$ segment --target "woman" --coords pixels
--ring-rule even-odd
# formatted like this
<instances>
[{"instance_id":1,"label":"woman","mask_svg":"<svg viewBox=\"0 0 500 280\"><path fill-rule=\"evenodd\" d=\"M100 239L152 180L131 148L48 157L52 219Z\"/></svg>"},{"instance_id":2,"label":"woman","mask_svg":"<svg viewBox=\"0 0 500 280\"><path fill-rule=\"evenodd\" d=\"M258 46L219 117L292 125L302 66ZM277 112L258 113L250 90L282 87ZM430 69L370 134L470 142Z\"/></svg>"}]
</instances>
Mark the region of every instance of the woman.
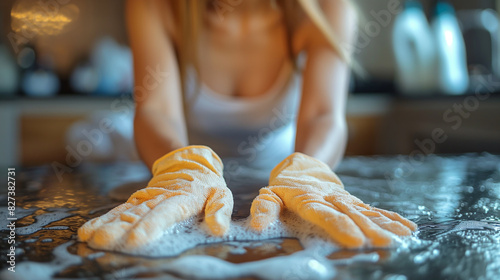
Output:
<instances>
[{"instance_id":1,"label":"woman","mask_svg":"<svg viewBox=\"0 0 500 280\"><path fill-rule=\"evenodd\" d=\"M281 1L293 4L298 11L288 11L291 23L287 23L280 5L269 0L209 1L190 1L205 6L201 7L178 7L186 2L150 1L143 3L129 2L127 9L128 27L132 50L134 54L135 80L140 86L149 74L148 68L155 67L170 74L159 86L138 97L135 124L135 141L143 159L150 168L154 161L168 152L189 144L188 131L193 126L187 126L185 116L197 117L196 110L188 106L197 106L188 103L184 112L183 100L191 101L183 96L181 77L188 75L187 71L196 67L199 72L199 83L206 86L199 88L202 96L209 89L223 99L254 101L286 90L286 79L291 77L292 73L287 67L301 53L308 54L302 75L301 104L298 115L295 151L302 152L335 166L342 157L346 141L345 103L348 83L349 64L343 57L348 57L348 49L341 49L340 42L345 42L344 46L352 45L355 27L355 14L344 1L323 1L321 8L326 15L318 20L326 22L337 40L330 39L309 18L295 1ZM189 16L182 14L182 8L204 9L203 13L191 17L204 17L195 20L202 21L196 35L192 35L196 26L180 26ZM216 3L235 3L231 10L224 10ZM307 4L316 1L302 1Z\"/></svg>"},{"instance_id":2,"label":"woman","mask_svg":"<svg viewBox=\"0 0 500 280\"><path fill-rule=\"evenodd\" d=\"M168 226L203 212L211 234L224 235L229 228L233 202L231 192L224 181L221 157L254 168L269 169L276 165L271 174L268 187L262 189L252 205L250 227L255 230L262 230L279 218L281 210L288 209L327 230L335 241L347 247L357 247L365 245L385 246L390 243L392 233L407 235L415 228L414 224L394 213L370 207L345 191L341 182L330 168L336 166L342 157L346 142L345 106L348 82L350 49L354 39L356 16L348 1L279 0L185 1L163 0L141 1L129 0L127 4L127 24L134 57L135 82L145 88L147 92L136 92L135 141L142 159L153 170L153 178L146 188L135 193L128 201L103 216L88 223L79 230L79 237L95 247L108 248L141 246L160 236ZM152 68L163 74L153 75Z\"/></svg>"}]
</instances>

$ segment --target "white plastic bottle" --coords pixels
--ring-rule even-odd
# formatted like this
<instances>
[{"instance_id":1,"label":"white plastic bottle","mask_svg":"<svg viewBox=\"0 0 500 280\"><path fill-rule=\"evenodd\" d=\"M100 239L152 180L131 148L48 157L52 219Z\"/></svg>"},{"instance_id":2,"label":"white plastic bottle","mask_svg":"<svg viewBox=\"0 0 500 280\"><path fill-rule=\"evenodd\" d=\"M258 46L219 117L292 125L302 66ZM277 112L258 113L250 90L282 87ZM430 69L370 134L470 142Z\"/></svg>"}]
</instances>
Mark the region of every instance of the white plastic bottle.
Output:
<instances>
[{"instance_id":1,"label":"white plastic bottle","mask_svg":"<svg viewBox=\"0 0 500 280\"><path fill-rule=\"evenodd\" d=\"M453 95L459 95L464 93L468 90L469 82L469 77L467 67L467 60L464 39L454 9L451 4L446 1L437 1L432 26L437 53L436 60L436 85L438 90L443 93Z\"/></svg>"},{"instance_id":2,"label":"white plastic bottle","mask_svg":"<svg viewBox=\"0 0 500 280\"><path fill-rule=\"evenodd\" d=\"M428 22L420 2L411 0L407 0L404 9L395 19L393 31L393 47L395 55L396 67L396 83L399 89L403 94L412 95L420 95L432 93L435 89L435 52L433 36Z\"/></svg>"}]
</instances>

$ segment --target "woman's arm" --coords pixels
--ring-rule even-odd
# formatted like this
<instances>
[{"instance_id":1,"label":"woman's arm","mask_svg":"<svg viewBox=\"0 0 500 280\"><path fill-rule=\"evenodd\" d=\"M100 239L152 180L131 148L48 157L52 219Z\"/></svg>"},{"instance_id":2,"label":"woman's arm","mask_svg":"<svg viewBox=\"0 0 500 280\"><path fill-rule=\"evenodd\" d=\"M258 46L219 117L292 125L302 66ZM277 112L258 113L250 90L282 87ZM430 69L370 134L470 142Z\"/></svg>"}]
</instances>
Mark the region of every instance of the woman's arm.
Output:
<instances>
[{"instance_id":1,"label":"woman's arm","mask_svg":"<svg viewBox=\"0 0 500 280\"><path fill-rule=\"evenodd\" d=\"M126 18L130 43L134 58L134 77L135 81L134 96L136 106L134 124L134 137L140 156L147 166L151 168L155 160L171 151L184 146L188 144L185 120L183 110L181 87L178 66L172 41L169 37L162 17L171 17L171 12L165 2L157 1L142 1L128 0L126 6Z\"/></svg>"},{"instance_id":2,"label":"woman's arm","mask_svg":"<svg viewBox=\"0 0 500 280\"><path fill-rule=\"evenodd\" d=\"M345 110L349 79L349 66L331 47L320 31L312 22L308 22L303 30L307 37L304 44L304 48L307 53L307 62L303 74L303 82L302 95L297 124L297 133L295 150L309 155L321 160L334 167L339 163L343 156L347 141L347 128ZM340 42L344 42L343 47L352 46L355 38L356 16L352 7L342 1L324 1L323 10Z\"/></svg>"}]
</instances>

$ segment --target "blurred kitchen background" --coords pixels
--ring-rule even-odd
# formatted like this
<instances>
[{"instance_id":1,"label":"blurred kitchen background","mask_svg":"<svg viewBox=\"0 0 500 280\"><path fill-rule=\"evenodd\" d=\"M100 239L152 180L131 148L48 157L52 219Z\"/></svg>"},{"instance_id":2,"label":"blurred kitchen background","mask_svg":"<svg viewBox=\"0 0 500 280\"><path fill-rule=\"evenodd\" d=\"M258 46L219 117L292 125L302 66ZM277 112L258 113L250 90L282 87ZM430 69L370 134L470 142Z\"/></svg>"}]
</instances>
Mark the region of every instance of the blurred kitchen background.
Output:
<instances>
[{"instance_id":1,"label":"blurred kitchen background","mask_svg":"<svg viewBox=\"0 0 500 280\"><path fill-rule=\"evenodd\" d=\"M435 153L500 152L500 0L407 1L397 0L356 0L361 16L355 52L360 68L352 78L347 114L350 135L347 155L403 154L418 156ZM56 162L68 166L75 165L84 160L106 161L138 159L131 140L132 131L133 103L131 96L133 85L132 55L128 46L124 20L124 0L1 0L0 8L0 166L15 165L30 166Z\"/></svg>"}]
</instances>

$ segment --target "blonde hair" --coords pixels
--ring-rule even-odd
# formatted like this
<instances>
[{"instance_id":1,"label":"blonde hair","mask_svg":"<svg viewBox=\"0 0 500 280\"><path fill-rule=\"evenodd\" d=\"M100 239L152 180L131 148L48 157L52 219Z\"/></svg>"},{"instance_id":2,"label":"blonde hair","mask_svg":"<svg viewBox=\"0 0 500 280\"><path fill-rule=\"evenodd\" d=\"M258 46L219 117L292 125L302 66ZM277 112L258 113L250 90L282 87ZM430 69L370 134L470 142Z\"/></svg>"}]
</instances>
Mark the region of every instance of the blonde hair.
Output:
<instances>
[{"instance_id":1,"label":"blonde hair","mask_svg":"<svg viewBox=\"0 0 500 280\"><path fill-rule=\"evenodd\" d=\"M174 11L177 17L176 19L179 29L178 47L177 54L183 88L188 64L193 67L199 74L198 60L196 46L198 46L198 40L201 30L203 15L206 13L208 1L220 1L218 0L207 0L203 1L197 0L182 0L178 1L173 1ZM300 17L301 13L305 13L321 32L325 37L331 47L339 56L343 60L351 66L350 52L345 48L345 44L339 40L325 15L322 11L320 6L318 0L270 0L275 2L282 10L287 33L287 44L292 61L295 66L295 59L291 41L292 32L295 28L297 23L296 19ZM337 0L350 4L350 0Z\"/></svg>"}]
</instances>

